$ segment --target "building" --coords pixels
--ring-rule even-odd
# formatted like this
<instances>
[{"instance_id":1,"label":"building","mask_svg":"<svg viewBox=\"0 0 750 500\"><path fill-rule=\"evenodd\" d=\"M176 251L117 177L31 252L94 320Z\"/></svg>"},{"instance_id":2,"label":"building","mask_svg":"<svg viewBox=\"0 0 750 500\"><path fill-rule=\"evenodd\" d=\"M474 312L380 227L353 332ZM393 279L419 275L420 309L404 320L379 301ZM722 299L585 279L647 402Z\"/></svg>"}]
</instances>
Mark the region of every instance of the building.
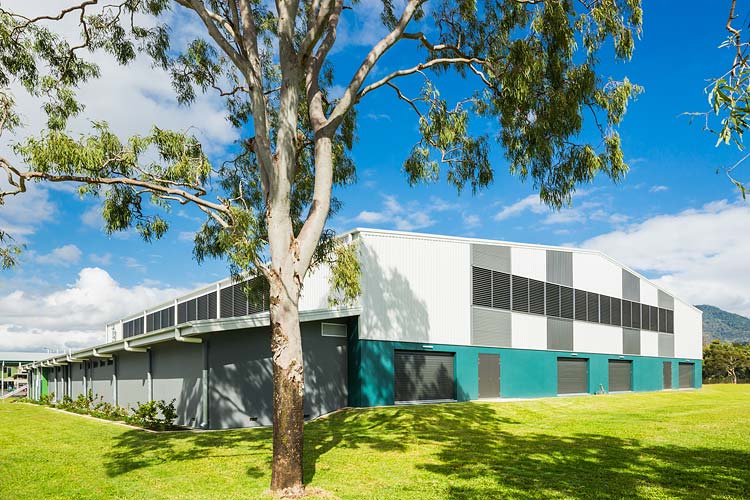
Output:
<instances>
[{"instance_id":1,"label":"building","mask_svg":"<svg viewBox=\"0 0 750 500\"><path fill-rule=\"evenodd\" d=\"M19 352L4 352L0 351L0 399L13 396L21 396L25 395L27 381L25 373L19 370L22 365L28 363L49 357L49 354L41 353Z\"/></svg>"},{"instance_id":2,"label":"building","mask_svg":"<svg viewBox=\"0 0 750 500\"><path fill-rule=\"evenodd\" d=\"M306 382L305 413L310 418L347 406L371 406L433 401L463 401L487 398L518 398L701 387L702 318L699 310L598 251L377 230L357 229L342 236L359 245L362 292L356 305L329 309L329 269L319 268L307 277L300 305ZM176 400L180 424L208 428L224 428L271 424L272 387L268 319L264 301L250 301L244 296L243 285L226 280L107 325L108 343L29 364L34 397L46 393L77 395L90 390L105 400L127 407L149 399Z\"/></svg>"}]
</instances>

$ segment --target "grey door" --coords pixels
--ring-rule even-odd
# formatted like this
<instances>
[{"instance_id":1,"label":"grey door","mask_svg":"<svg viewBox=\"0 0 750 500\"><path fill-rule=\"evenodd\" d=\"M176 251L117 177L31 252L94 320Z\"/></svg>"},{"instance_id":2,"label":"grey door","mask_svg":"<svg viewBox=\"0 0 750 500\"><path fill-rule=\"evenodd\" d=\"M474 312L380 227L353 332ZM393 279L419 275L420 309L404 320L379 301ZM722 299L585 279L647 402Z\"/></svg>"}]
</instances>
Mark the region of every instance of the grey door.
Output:
<instances>
[{"instance_id":1,"label":"grey door","mask_svg":"<svg viewBox=\"0 0 750 500\"><path fill-rule=\"evenodd\" d=\"M479 354L478 363L479 391L478 398L498 398L500 395L500 354Z\"/></svg>"},{"instance_id":2,"label":"grey door","mask_svg":"<svg viewBox=\"0 0 750 500\"><path fill-rule=\"evenodd\" d=\"M394 354L394 396L395 402L406 402L455 400L454 364L454 353L402 351L396 350Z\"/></svg>"},{"instance_id":3,"label":"grey door","mask_svg":"<svg viewBox=\"0 0 750 500\"><path fill-rule=\"evenodd\" d=\"M587 376L588 372L587 359L567 358L558 358L557 362L558 380L558 394L573 394L588 393L588 389Z\"/></svg>"},{"instance_id":4,"label":"grey door","mask_svg":"<svg viewBox=\"0 0 750 500\"><path fill-rule=\"evenodd\" d=\"M679 365L679 388L693 388L694 386L693 374L694 374L694 363L684 363L680 362Z\"/></svg>"},{"instance_id":5,"label":"grey door","mask_svg":"<svg viewBox=\"0 0 750 500\"><path fill-rule=\"evenodd\" d=\"M664 389L672 389L672 362L663 362L663 383Z\"/></svg>"},{"instance_id":6,"label":"grey door","mask_svg":"<svg viewBox=\"0 0 750 500\"><path fill-rule=\"evenodd\" d=\"M627 360L609 360L608 364L609 382L609 392L617 392L632 391L632 362Z\"/></svg>"}]
</instances>

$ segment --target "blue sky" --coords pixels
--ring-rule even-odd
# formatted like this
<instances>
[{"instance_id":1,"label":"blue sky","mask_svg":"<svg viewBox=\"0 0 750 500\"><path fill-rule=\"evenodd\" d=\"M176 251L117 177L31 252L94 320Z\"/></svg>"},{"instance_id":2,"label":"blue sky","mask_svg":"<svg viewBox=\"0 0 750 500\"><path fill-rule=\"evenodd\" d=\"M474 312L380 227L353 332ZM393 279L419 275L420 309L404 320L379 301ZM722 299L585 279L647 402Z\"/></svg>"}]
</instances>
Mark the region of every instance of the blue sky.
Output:
<instances>
[{"instance_id":1,"label":"blue sky","mask_svg":"<svg viewBox=\"0 0 750 500\"><path fill-rule=\"evenodd\" d=\"M619 186L605 178L581 187L570 208L555 213L537 203L534 186L509 175L501 149L494 151L495 183L474 197L469 191L459 195L443 182L427 186L408 187L400 166L417 137L414 115L387 90L364 99L360 107L359 141L354 151L360 182L337 192L345 208L330 222L339 232L354 227L376 227L547 244L574 245L599 248L695 303L712 303L740 313L750 314L750 286L743 277L749 269L745 256L750 249L750 211L723 174L716 175L715 168L732 163L738 153L728 147L714 148L714 139L681 113L706 110L705 79L722 73L730 62L730 52L717 48L724 38L728 2L670 1L644 0L644 33L629 64L604 60L599 73L619 79L626 75L646 90L630 107L620 131L630 173ZM192 234L203 218L188 208L175 208L171 214L172 230L163 240L147 245L130 233L109 237L102 233L97 200L81 200L69 189L40 187L0 209L0 227L9 230L28 246L19 269L0 275L0 348L74 347L100 338L104 321L227 275L226 263L213 261L198 265L192 258ZM165 76L152 71L144 64L120 69L101 59L108 82L95 82L82 92L89 105L78 126L85 129L85 118L104 118L123 135L143 130L155 123L169 127L197 126L213 157L219 159L237 136L222 117L220 103L211 96L200 98L192 109L177 108ZM339 40L342 46L332 59L338 74L344 77L378 34L375 1L362 1L363 13L355 20L349 12ZM38 105L29 98L19 97L31 130L38 121ZM385 60L381 71L397 67L412 54L406 51ZM459 94L463 83L450 79L442 90L449 95ZM42 303L50 306L39 317L28 319L27 310Z\"/></svg>"}]
</instances>

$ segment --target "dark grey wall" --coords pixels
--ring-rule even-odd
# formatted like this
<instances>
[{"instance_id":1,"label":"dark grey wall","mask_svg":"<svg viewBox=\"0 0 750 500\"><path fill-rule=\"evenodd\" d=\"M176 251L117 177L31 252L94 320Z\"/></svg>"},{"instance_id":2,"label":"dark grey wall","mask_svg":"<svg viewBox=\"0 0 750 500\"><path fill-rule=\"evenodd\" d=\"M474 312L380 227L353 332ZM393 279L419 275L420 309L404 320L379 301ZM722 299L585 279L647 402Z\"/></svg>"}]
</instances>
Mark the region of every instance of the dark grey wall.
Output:
<instances>
[{"instance_id":1,"label":"dark grey wall","mask_svg":"<svg viewBox=\"0 0 750 500\"><path fill-rule=\"evenodd\" d=\"M71 390L71 396L74 400L80 395L84 393L83 379L84 375L83 362L70 364L71 382L72 387Z\"/></svg>"},{"instance_id":2,"label":"dark grey wall","mask_svg":"<svg viewBox=\"0 0 750 500\"><path fill-rule=\"evenodd\" d=\"M178 416L176 423L180 425L195 426L200 426L201 402L201 389L202 349L201 344L185 343L174 341L156 345L151 348L152 354L153 396L154 400L163 400L168 403L174 398Z\"/></svg>"},{"instance_id":3,"label":"dark grey wall","mask_svg":"<svg viewBox=\"0 0 750 500\"><path fill-rule=\"evenodd\" d=\"M272 425L272 368L270 346L270 332L266 327L218 334L210 337L209 352L210 375L209 394L210 428L224 428ZM347 391L346 338L322 336L320 322L302 324L302 337L305 368L305 414L314 417L330 412L347 405Z\"/></svg>"},{"instance_id":4,"label":"dark grey wall","mask_svg":"<svg viewBox=\"0 0 750 500\"><path fill-rule=\"evenodd\" d=\"M103 358L93 361L99 365L90 369L91 383L91 388L93 392L93 396L95 400L100 401L100 397L103 402L113 403L113 386L112 381L113 365L107 364L108 360ZM104 362L104 366L102 366L102 362Z\"/></svg>"},{"instance_id":5,"label":"dark grey wall","mask_svg":"<svg viewBox=\"0 0 750 500\"><path fill-rule=\"evenodd\" d=\"M122 352L117 354L118 358L117 362L118 392L118 405L122 407L137 407L138 402L143 403L148 401L147 373L148 359L148 353Z\"/></svg>"}]
</instances>

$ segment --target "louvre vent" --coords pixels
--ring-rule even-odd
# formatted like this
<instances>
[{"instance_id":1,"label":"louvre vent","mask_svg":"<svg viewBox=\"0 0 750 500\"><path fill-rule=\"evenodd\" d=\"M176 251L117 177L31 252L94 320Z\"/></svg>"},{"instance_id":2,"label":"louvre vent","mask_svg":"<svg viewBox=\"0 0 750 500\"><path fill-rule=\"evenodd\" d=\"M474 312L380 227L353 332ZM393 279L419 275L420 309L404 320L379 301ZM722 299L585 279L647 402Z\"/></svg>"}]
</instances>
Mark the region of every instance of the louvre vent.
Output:
<instances>
[{"instance_id":1,"label":"louvre vent","mask_svg":"<svg viewBox=\"0 0 750 500\"><path fill-rule=\"evenodd\" d=\"M658 331L663 333L667 333L667 314L666 316L667 310L665 309L659 309L658 311L659 329Z\"/></svg>"},{"instance_id":2,"label":"louvre vent","mask_svg":"<svg viewBox=\"0 0 750 500\"><path fill-rule=\"evenodd\" d=\"M586 296L586 292L576 289L574 294L575 302L575 319L585 321L587 318Z\"/></svg>"},{"instance_id":3,"label":"louvre vent","mask_svg":"<svg viewBox=\"0 0 750 500\"><path fill-rule=\"evenodd\" d=\"M673 334L674 332L674 311L672 310L667 310L666 313L666 332L669 333Z\"/></svg>"},{"instance_id":4,"label":"louvre vent","mask_svg":"<svg viewBox=\"0 0 750 500\"><path fill-rule=\"evenodd\" d=\"M513 311L529 312L529 299L528 294L529 282L528 278L512 275L512 299Z\"/></svg>"},{"instance_id":5,"label":"louvre vent","mask_svg":"<svg viewBox=\"0 0 750 500\"><path fill-rule=\"evenodd\" d=\"M233 310L232 317L244 316L248 314L248 303L247 298L244 292L244 282L238 283L232 286L233 300Z\"/></svg>"},{"instance_id":6,"label":"louvre vent","mask_svg":"<svg viewBox=\"0 0 750 500\"><path fill-rule=\"evenodd\" d=\"M220 290L220 298L221 306L220 317L225 318L232 317L233 307L233 298L232 287L228 287Z\"/></svg>"},{"instance_id":7,"label":"louvre vent","mask_svg":"<svg viewBox=\"0 0 750 500\"><path fill-rule=\"evenodd\" d=\"M536 314L545 315L545 282L531 279L529 281L529 312Z\"/></svg>"},{"instance_id":8,"label":"louvre vent","mask_svg":"<svg viewBox=\"0 0 750 500\"><path fill-rule=\"evenodd\" d=\"M547 283L546 288L547 297L546 298L546 308L548 316L557 317L561 317L560 304L560 286L556 284Z\"/></svg>"},{"instance_id":9,"label":"louvre vent","mask_svg":"<svg viewBox=\"0 0 750 500\"><path fill-rule=\"evenodd\" d=\"M611 304L609 296L601 295L600 298L600 322L603 324L611 324Z\"/></svg>"},{"instance_id":10,"label":"louvre vent","mask_svg":"<svg viewBox=\"0 0 750 500\"><path fill-rule=\"evenodd\" d=\"M123 323L123 337L126 338L138 335L144 333L144 319L142 316L137 318Z\"/></svg>"},{"instance_id":11,"label":"louvre vent","mask_svg":"<svg viewBox=\"0 0 750 500\"><path fill-rule=\"evenodd\" d=\"M659 324L659 315L658 308L654 306L650 306L650 330L655 331L659 331L658 322Z\"/></svg>"},{"instance_id":12,"label":"louvre vent","mask_svg":"<svg viewBox=\"0 0 750 500\"><path fill-rule=\"evenodd\" d=\"M641 328L641 309L637 303L633 303L632 305L631 320L631 324L633 328Z\"/></svg>"},{"instance_id":13,"label":"louvre vent","mask_svg":"<svg viewBox=\"0 0 750 500\"><path fill-rule=\"evenodd\" d=\"M610 324L616 326L621 326L622 322L621 299L612 297L611 300L611 318Z\"/></svg>"},{"instance_id":14,"label":"louvre vent","mask_svg":"<svg viewBox=\"0 0 750 500\"><path fill-rule=\"evenodd\" d=\"M622 327L631 327L632 325L631 317L632 307L633 303L627 300L622 300Z\"/></svg>"},{"instance_id":15,"label":"louvre vent","mask_svg":"<svg viewBox=\"0 0 750 500\"><path fill-rule=\"evenodd\" d=\"M187 321L193 321L197 319L197 301L194 299L187 302Z\"/></svg>"},{"instance_id":16,"label":"louvre vent","mask_svg":"<svg viewBox=\"0 0 750 500\"><path fill-rule=\"evenodd\" d=\"M178 323L180 324L191 321L199 320L216 319L216 292L209 293L178 304Z\"/></svg>"},{"instance_id":17,"label":"louvre vent","mask_svg":"<svg viewBox=\"0 0 750 500\"><path fill-rule=\"evenodd\" d=\"M158 330L174 326L174 307L170 307L147 315L146 326L146 331L149 332Z\"/></svg>"},{"instance_id":18,"label":"louvre vent","mask_svg":"<svg viewBox=\"0 0 750 500\"><path fill-rule=\"evenodd\" d=\"M560 313L561 317L569 319L573 319L574 315L574 292L573 288L565 287L560 287Z\"/></svg>"},{"instance_id":19,"label":"louvre vent","mask_svg":"<svg viewBox=\"0 0 750 500\"><path fill-rule=\"evenodd\" d=\"M472 290L473 304L479 306L488 307L492 307L492 273L490 270L476 267L472 267Z\"/></svg>"},{"instance_id":20,"label":"louvre vent","mask_svg":"<svg viewBox=\"0 0 750 500\"><path fill-rule=\"evenodd\" d=\"M213 319L218 318L217 313L217 292L212 292L208 294L208 315L207 319Z\"/></svg>"},{"instance_id":21,"label":"louvre vent","mask_svg":"<svg viewBox=\"0 0 750 500\"><path fill-rule=\"evenodd\" d=\"M587 320L591 322L599 322L599 298L598 294L591 292L586 292L587 296Z\"/></svg>"},{"instance_id":22,"label":"louvre vent","mask_svg":"<svg viewBox=\"0 0 750 500\"><path fill-rule=\"evenodd\" d=\"M180 324L186 323L188 321L187 316L187 303L178 303L178 319L177 323Z\"/></svg>"},{"instance_id":23,"label":"louvre vent","mask_svg":"<svg viewBox=\"0 0 750 500\"><path fill-rule=\"evenodd\" d=\"M495 308L510 310L511 308L511 278L509 274L500 272L493 271L492 276L492 306Z\"/></svg>"},{"instance_id":24,"label":"louvre vent","mask_svg":"<svg viewBox=\"0 0 750 500\"><path fill-rule=\"evenodd\" d=\"M641 304L641 325L642 329L646 330L650 330L650 307L645 304Z\"/></svg>"},{"instance_id":25,"label":"louvre vent","mask_svg":"<svg viewBox=\"0 0 750 500\"><path fill-rule=\"evenodd\" d=\"M197 301L197 306L196 319L200 320L208 318L208 297L204 295L197 298L196 303Z\"/></svg>"}]
</instances>

